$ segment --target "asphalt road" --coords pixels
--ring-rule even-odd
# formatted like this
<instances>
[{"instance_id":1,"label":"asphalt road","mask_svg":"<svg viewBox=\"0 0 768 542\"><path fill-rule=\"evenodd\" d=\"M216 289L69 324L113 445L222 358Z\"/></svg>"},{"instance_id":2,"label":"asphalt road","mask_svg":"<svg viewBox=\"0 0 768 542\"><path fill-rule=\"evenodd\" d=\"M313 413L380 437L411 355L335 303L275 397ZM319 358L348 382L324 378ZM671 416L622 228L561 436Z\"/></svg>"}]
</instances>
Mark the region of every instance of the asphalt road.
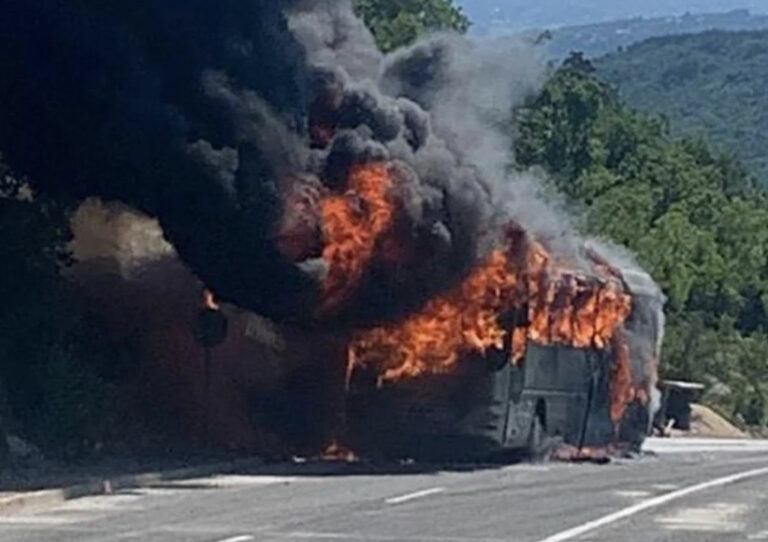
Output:
<instances>
[{"instance_id":1,"label":"asphalt road","mask_svg":"<svg viewBox=\"0 0 768 542\"><path fill-rule=\"evenodd\" d=\"M0 542L93 542L100 541L227 542L275 541L460 542L513 541L529 542L602 541L727 541L768 540L768 442L731 443L716 441L652 441L646 446L656 454L601 466L557 464L430 470L416 466L373 474L360 467L331 469L326 475L310 474L313 467L307 465L202 479L72 501L61 507L24 515L0 518Z\"/></svg>"}]
</instances>

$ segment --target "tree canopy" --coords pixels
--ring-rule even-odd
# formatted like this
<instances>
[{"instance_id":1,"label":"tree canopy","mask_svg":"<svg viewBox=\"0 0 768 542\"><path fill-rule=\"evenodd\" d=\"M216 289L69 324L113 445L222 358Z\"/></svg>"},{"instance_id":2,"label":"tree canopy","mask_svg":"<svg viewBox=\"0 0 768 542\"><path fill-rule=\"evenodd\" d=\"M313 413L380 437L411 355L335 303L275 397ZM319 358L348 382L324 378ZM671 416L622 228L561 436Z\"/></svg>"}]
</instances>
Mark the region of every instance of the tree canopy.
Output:
<instances>
[{"instance_id":1,"label":"tree canopy","mask_svg":"<svg viewBox=\"0 0 768 542\"><path fill-rule=\"evenodd\" d=\"M551 175L551 184L582 208L584 231L627 246L662 287L668 298L668 324L663 363L663 376L706 381L711 387L709 401L729 414L756 425L765 422L768 387L768 314L768 211L764 195L754 188L755 181L737 159L712 153L703 141L672 138L664 121L638 113L624 105L615 89L600 80L589 62L577 54L570 57L520 115L521 120L515 152L520 167L543 166Z\"/></svg>"},{"instance_id":2,"label":"tree canopy","mask_svg":"<svg viewBox=\"0 0 768 542\"><path fill-rule=\"evenodd\" d=\"M471 24L460 8L454 5L452 0L356 0L355 4L356 12L361 16L373 33L381 50L387 52L411 44L420 36L428 32L449 31L465 33Z\"/></svg>"},{"instance_id":3,"label":"tree canopy","mask_svg":"<svg viewBox=\"0 0 768 542\"><path fill-rule=\"evenodd\" d=\"M104 418L112 413L105 407L110 387L98 374L97 365L107 366L112 360L98 348L100 329L91 320L59 272L72 261L67 247L71 237L69 222L71 208L67 201L33 194L25 181L0 161L0 300L0 453L0 468L2 464L4 432L9 431L30 439L52 454L77 455L92 450L95 442L102 437L109 424Z\"/></svg>"},{"instance_id":4,"label":"tree canopy","mask_svg":"<svg viewBox=\"0 0 768 542\"><path fill-rule=\"evenodd\" d=\"M655 38L597 60L595 65L601 77L615 86L632 107L668 117L673 136L705 137L723 151L735 154L764 182L768 182L768 157L765 152L768 142L768 94L764 91L768 68L768 30L735 32L714 31L690 35Z\"/></svg>"}]
</instances>

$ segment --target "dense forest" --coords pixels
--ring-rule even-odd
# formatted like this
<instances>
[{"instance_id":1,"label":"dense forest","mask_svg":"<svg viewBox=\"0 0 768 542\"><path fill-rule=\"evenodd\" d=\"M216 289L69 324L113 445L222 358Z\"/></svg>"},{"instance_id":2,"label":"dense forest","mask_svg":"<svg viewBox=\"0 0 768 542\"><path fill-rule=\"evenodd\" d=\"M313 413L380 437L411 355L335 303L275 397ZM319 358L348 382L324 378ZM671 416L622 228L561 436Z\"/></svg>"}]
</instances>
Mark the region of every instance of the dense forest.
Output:
<instances>
[{"instance_id":1,"label":"dense forest","mask_svg":"<svg viewBox=\"0 0 768 542\"><path fill-rule=\"evenodd\" d=\"M728 32L713 31L694 35L655 38L597 60L595 65L600 76L615 86L630 106L667 117L673 135L708 138L720 152L736 154L765 183L768 178L768 157L764 151L768 146L768 96L764 91L768 72L768 31Z\"/></svg>"},{"instance_id":2,"label":"dense forest","mask_svg":"<svg viewBox=\"0 0 768 542\"><path fill-rule=\"evenodd\" d=\"M634 81L662 81L675 95L702 91L689 97L708 115L725 119L729 99L740 113L730 124L727 137L715 130L719 143L754 150L747 157L751 166L768 163L758 153L761 95L757 86L768 45L768 34L757 33L736 35L717 33L698 37L655 40L599 62L597 71L582 55L573 55L552 73L540 92L520 110L509 162L520 170L533 167L545 170L552 188L562 193L578 211L575 216L584 231L629 247L660 284L668 297L668 324L663 363L664 376L706 381L708 402L742 424L758 426L766 424L768 384L768 206L760 185L736 157L712 151L702 139L679 139L662 119L638 112L624 104L620 74L637 72ZM33 192L22 173L0 163L0 297L0 433L14 433L34 442L47 454L69 458L85 456L103 448L102 443L129 437L131 428L115 423L118 387L130 384L131 373L116 373L116 354L99 327L68 287L60 272L71 263L69 219L78 202ZM466 31L470 22L449 0L402 0L394 10L390 1L361 0L358 7L383 49L389 50L412 42L418 36L432 30ZM603 73L619 83L619 91L600 78ZM648 90L627 93L629 103ZM0 464L8 450L0 437ZM623 58L627 61L625 72L617 69ZM768 179L758 166L758 178Z\"/></svg>"},{"instance_id":3,"label":"dense forest","mask_svg":"<svg viewBox=\"0 0 768 542\"><path fill-rule=\"evenodd\" d=\"M74 209L74 202L50 198L33 192L22 178L0 162L0 262L0 298L4 300L0 307L0 437L4 433L23 436L54 455L69 458L81 456L115 433L114 388L107 375L115 359L101 337L98 322L92 321L87 311L68 286L60 272L73 262L67 246L71 236L69 221ZM0 438L0 465L7 451L5 439Z\"/></svg>"}]
</instances>

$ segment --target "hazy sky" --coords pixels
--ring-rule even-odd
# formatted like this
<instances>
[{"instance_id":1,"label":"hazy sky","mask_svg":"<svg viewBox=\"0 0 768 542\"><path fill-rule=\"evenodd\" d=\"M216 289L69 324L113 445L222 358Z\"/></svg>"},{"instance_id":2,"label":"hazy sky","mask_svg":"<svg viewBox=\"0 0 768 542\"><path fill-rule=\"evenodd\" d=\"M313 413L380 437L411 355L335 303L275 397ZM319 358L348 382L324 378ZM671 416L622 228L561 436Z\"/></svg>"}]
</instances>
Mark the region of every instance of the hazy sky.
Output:
<instances>
[{"instance_id":1,"label":"hazy sky","mask_svg":"<svg viewBox=\"0 0 768 542\"><path fill-rule=\"evenodd\" d=\"M580 24L639 16L652 16L677 15L685 13L720 12L741 8L749 9L754 12L768 13L768 0L456 0L466 11L479 27L486 25L491 19L502 19L508 22L509 26L516 29Z\"/></svg>"}]
</instances>

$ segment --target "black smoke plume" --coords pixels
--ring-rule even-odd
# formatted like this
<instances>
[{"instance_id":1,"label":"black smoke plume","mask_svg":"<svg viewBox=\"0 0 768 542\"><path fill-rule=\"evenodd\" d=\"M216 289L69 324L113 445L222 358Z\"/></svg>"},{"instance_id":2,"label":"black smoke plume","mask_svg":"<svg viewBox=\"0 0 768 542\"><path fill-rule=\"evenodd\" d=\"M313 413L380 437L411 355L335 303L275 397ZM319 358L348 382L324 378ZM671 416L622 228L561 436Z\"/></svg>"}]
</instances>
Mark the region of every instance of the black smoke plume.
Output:
<instances>
[{"instance_id":1,"label":"black smoke plume","mask_svg":"<svg viewBox=\"0 0 768 542\"><path fill-rule=\"evenodd\" d=\"M218 70L260 97L287 125L301 126L306 77L304 51L289 33L282 12L286 1L121 0L105 2L82 0L11 0L4 2L0 30L0 146L14 164L44 190L82 197L95 195L124 201L160 218L166 233L191 268L225 295L255 308L288 314L290 300L278 293L305 288L307 280L281 260L266 235L279 209L273 178L283 157L273 155L267 160L239 134L238 118L225 105L205 93L204 74Z\"/></svg>"},{"instance_id":2,"label":"black smoke plume","mask_svg":"<svg viewBox=\"0 0 768 542\"><path fill-rule=\"evenodd\" d=\"M396 172L399 207L398 242L404 247L399 266L373 264L346 316L379 319L414 306L464 273L484 252L502 212L499 186L508 157L508 142L487 126L509 119L512 102L533 89L541 72L534 55L483 55L462 41L444 35L389 57L382 56L348 1L230 0L5 0L0 21L0 147L15 168L26 173L41 190L83 198L93 196L124 202L158 218L169 241L192 270L224 299L279 320L306 320L319 294L324 271L318 202L323 193L343 191L351 165L386 159ZM305 205L292 205L297 196Z\"/></svg>"}]
</instances>

